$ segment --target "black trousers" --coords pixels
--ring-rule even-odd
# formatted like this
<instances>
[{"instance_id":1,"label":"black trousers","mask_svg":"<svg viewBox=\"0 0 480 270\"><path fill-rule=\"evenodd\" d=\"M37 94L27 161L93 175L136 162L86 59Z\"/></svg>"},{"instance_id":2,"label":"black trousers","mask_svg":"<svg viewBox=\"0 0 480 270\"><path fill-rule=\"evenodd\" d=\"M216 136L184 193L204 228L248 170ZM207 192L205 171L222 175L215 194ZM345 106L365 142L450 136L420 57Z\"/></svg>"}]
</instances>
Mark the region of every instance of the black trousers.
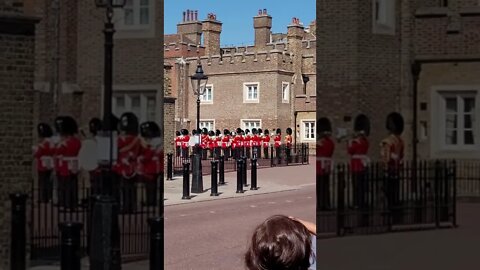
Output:
<instances>
[{"instance_id":1,"label":"black trousers","mask_svg":"<svg viewBox=\"0 0 480 270\"><path fill-rule=\"evenodd\" d=\"M281 156L282 149L283 148L279 147L274 148L276 149L276 159L278 160L278 164L281 164L282 161Z\"/></svg>"},{"instance_id":2,"label":"black trousers","mask_svg":"<svg viewBox=\"0 0 480 270\"><path fill-rule=\"evenodd\" d=\"M74 209L77 205L78 201L78 174L73 174L69 176L58 176L58 206L63 207L70 209Z\"/></svg>"},{"instance_id":3,"label":"black trousers","mask_svg":"<svg viewBox=\"0 0 480 270\"><path fill-rule=\"evenodd\" d=\"M38 193L39 199L38 197L39 202L43 203L47 203L52 199L53 193L53 183L51 175L52 175L52 170L49 170L45 171L39 171L38 174L38 179L39 183L38 188Z\"/></svg>"},{"instance_id":4,"label":"black trousers","mask_svg":"<svg viewBox=\"0 0 480 270\"><path fill-rule=\"evenodd\" d=\"M181 154L181 147L180 146L176 146L175 151L177 157L179 157Z\"/></svg>"},{"instance_id":5,"label":"black trousers","mask_svg":"<svg viewBox=\"0 0 480 270\"><path fill-rule=\"evenodd\" d=\"M135 212L137 204L137 189L136 187L137 177L135 177L128 179L122 177L121 184L121 201L122 211L125 213L131 213Z\"/></svg>"},{"instance_id":6,"label":"black trousers","mask_svg":"<svg viewBox=\"0 0 480 270\"><path fill-rule=\"evenodd\" d=\"M143 177L142 180L145 190L145 205L148 206L156 206L157 202L157 196L158 190L157 192L158 184L158 176L160 175L153 175L155 176Z\"/></svg>"},{"instance_id":7,"label":"black trousers","mask_svg":"<svg viewBox=\"0 0 480 270\"><path fill-rule=\"evenodd\" d=\"M90 181L90 195L100 194L102 191L102 177L93 171L91 171L90 173L89 171Z\"/></svg>"},{"instance_id":8,"label":"black trousers","mask_svg":"<svg viewBox=\"0 0 480 270\"><path fill-rule=\"evenodd\" d=\"M291 147L285 146L286 158L287 162L290 163L292 162L291 157Z\"/></svg>"},{"instance_id":9,"label":"black trousers","mask_svg":"<svg viewBox=\"0 0 480 270\"><path fill-rule=\"evenodd\" d=\"M320 210L327 210L331 208L330 201L330 176L328 173L320 174L317 173L317 208Z\"/></svg>"},{"instance_id":10,"label":"black trousers","mask_svg":"<svg viewBox=\"0 0 480 270\"><path fill-rule=\"evenodd\" d=\"M267 147L263 147L263 154L264 158L269 159L269 148Z\"/></svg>"},{"instance_id":11,"label":"black trousers","mask_svg":"<svg viewBox=\"0 0 480 270\"><path fill-rule=\"evenodd\" d=\"M402 213L400 195L400 178L397 170L389 170L387 178L387 182L385 184L387 188L387 198L388 208L392 216L392 224L398 224L402 222Z\"/></svg>"}]
</instances>

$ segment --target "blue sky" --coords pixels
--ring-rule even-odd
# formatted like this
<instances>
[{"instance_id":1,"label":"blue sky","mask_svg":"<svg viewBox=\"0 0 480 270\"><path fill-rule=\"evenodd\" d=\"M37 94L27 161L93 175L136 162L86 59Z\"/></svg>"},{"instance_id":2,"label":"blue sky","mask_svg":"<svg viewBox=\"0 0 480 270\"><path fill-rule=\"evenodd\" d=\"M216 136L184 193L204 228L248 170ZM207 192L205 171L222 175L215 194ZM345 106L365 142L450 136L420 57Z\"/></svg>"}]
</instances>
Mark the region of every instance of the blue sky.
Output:
<instances>
[{"instance_id":1,"label":"blue sky","mask_svg":"<svg viewBox=\"0 0 480 270\"><path fill-rule=\"evenodd\" d=\"M272 23L272 32L276 33L281 32L287 33L287 25L291 23L292 17L297 17L306 27L315 19L316 5L316 0L299 0L295 1L283 0L242 0L238 1L218 0L165 0L164 4L165 34L171 34L176 33L176 26L183 18L182 12L188 9L193 10L198 10L199 14L198 16L199 20L205 19L208 13L216 13L217 19L223 23L222 27L221 42L222 45L232 45L253 44L254 40L253 17L257 14L259 9L267 8L267 13L273 18Z\"/></svg>"}]
</instances>

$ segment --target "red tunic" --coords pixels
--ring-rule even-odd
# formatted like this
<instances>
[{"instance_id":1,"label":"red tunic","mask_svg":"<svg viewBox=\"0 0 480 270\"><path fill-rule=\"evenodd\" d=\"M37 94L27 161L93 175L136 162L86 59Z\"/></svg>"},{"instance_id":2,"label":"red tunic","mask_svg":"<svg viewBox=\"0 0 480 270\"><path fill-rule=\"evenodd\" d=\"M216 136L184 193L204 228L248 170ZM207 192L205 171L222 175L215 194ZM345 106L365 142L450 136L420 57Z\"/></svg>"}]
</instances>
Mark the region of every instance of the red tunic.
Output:
<instances>
[{"instance_id":1,"label":"red tunic","mask_svg":"<svg viewBox=\"0 0 480 270\"><path fill-rule=\"evenodd\" d=\"M252 136L251 141L251 146L254 147L260 146L260 137L256 134Z\"/></svg>"},{"instance_id":2,"label":"red tunic","mask_svg":"<svg viewBox=\"0 0 480 270\"><path fill-rule=\"evenodd\" d=\"M252 141L251 143L252 137L250 135L246 135L244 138L244 145L245 147L250 148L252 145Z\"/></svg>"},{"instance_id":3,"label":"red tunic","mask_svg":"<svg viewBox=\"0 0 480 270\"><path fill-rule=\"evenodd\" d=\"M209 136L209 149L213 149L217 147L217 137L215 136Z\"/></svg>"},{"instance_id":4,"label":"red tunic","mask_svg":"<svg viewBox=\"0 0 480 270\"><path fill-rule=\"evenodd\" d=\"M52 170L54 166L53 158L55 153L55 146L51 140L47 138L44 138L35 148L34 146L34 151L33 155L35 159L37 170L38 172L42 172Z\"/></svg>"},{"instance_id":5,"label":"red tunic","mask_svg":"<svg viewBox=\"0 0 480 270\"><path fill-rule=\"evenodd\" d=\"M227 148L230 144L230 135L227 135L223 137L221 141L222 141L221 147L224 149Z\"/></svg>"},{"instance_id":6,"label":"red tunic","mask_svg":"<svg viewBox=\"0 0 480 270\"><path fill-rule=\"evenodd\" d=\"M274 138L274 144L275 148L279 148L281 145L282 144L281 139L282 139L280 133L278 136L277 134Z\"/></svg>"},{"instance_id":7,"label":"red tunic","mask_svg":"<svg viewBox=\"0 0 480 270\"><path fill-rule=\"evenodd\" d=\"M404 143L401 137L392 134L381 142L381 151L382 159L387 166L392 169L399 169L402 163L404 156Z\"/></svg>"},{"instance_id":8,"label":"red tunic","mask_svg":"<svg viewBox=\"0 0 480 270\"><path fill-rule=\"evenodd\" d=\"M182 148L184 149L189 147L190 136L188 135L184 135L186 136L183 136L181 143Z\"/></svg>"},{"instance_id":9,"label":"red tunic","mask_svg":"<svg viewBox=\"0 0 480 270\"><path fill-rule=\"evenodd\" d=\"M121 135L118 139L118 158L115 164L113 169L117 174L121 175L126 178L130 178L134 176L137 168L137 159L140 152L141 143L139 137L131 135Z\"/></svg>"},{"instance_id":10,"label":"red tunic","mask_svg":"<svg viewBox=\"0 0 480 270\"><path fill-rule=\"evenodd\" d=\"M335 147L335 145L333 141L330 137L324 137L319 139L319 141L316 147L316 169L317 175L322 175L330 173L333 163L332 159L331 159L333 155Z\"/></svg>"},{"instance_id":11,"label":"red tunic","mask_svg":"<svg viewBox=\"0 0 480 270\"><path fill-rule=\"evenodd\" d=\"M62 138L61 142L57 144L55 149L56 171L57 175L64 177L79 173L78 172L78 156L81 146L81 141L77 137L73 136L67 136L69 137Z\"/></svg>"},{"instance_id":12,"label":"red tunic","mask_svg":"<svg viewBox=\"0 0 480 270\"><path fill-rule=\"evenodd\" d=\"M153 145L149 142L144 141L141 145L140 150L140 154L138 158L137 170L138 174L143 175L147 179L154 180L158 174L163 173L163 151L161 151L160 147Z\"/></svg>"},{"instance_id":13,"label":"red tunic","mask_svg":"<svg viewBox=\"0 0 480 270\"><path fill-rule=\"evenodd\" d=\"M222 145L222 138L220 136L216 136L215 139L215 147L221 147Z\"/></svg>"},{"instance_id":14,"label":"red tunic","mask_svg":"<svg viewBox=\"0 0 480 270\"><path fill-rule=\"evenodd\" d=\"M175 139L175 146L177 147L181 147L182 143L183 136L176 136Z\"/></svg>"},{"instance_id":15,"label":"red tunic","mask_svg":"<svg viewBox=\"0 0 480 270\"><path fill-rule=\"evenodd\" d=\"M201 137L200 147L203 149L204 149L208 148L209 142L209 136L204 134L202 134Z\"/></svg>"},{"instance_id":16,"label":"red tunic","mask_svg":"<svg viewBox=\"0 0 480 270\"><path fill-rule=\"evenodd\" d=\"M293 139L291 135L286 135L285 138L285 143L288 148L291 148L292 147L292 143Z\"/></svg>"},{"instance_id":17,"label":"red tunic","mask_svg":"<svg viewBox=\"0 0 480 270\"><path fill-rule=\"evenodd\" d=\"M349 143L348 148L348 154L351 155L351 159L350 163L352 172L362 172L366 167L369 161L368 157L366 155L368 152L369 144L368 140L364 137L360 137L353 140Z\"/></svg>"},{"instance_id":18,"label":"red tunic","mask_svg":"<svg viewBox=\"0 0 480 270\"><path fill-rule=\"evenodd\" d=\"M270 141L270 137L269 135L265 135L262 140L263 142L263 146L264 148L268 148L269 146Z\"/></svg>"}]
</instances>

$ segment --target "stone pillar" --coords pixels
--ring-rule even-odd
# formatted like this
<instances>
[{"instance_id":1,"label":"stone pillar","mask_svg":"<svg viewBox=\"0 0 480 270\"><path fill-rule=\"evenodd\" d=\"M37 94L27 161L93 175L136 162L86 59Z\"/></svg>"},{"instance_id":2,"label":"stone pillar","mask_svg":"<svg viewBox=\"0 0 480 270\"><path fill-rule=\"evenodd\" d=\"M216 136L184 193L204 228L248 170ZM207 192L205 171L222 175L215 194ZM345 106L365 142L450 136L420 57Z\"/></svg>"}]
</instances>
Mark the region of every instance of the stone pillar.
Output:
<instances>
[{"instance_id":1,"label":"stone pillar","mask_svg":"<svg viewBox=\"0 0 480 270\"><path fill-rule=\"evenodd\" d=\"M202 26L204 46L206 55L216 55L220 54L220 36L222 28L222 23L216 20L216 16L213 14L209 14L206 20L204 20Z\"/></svg>"}]
</instances>

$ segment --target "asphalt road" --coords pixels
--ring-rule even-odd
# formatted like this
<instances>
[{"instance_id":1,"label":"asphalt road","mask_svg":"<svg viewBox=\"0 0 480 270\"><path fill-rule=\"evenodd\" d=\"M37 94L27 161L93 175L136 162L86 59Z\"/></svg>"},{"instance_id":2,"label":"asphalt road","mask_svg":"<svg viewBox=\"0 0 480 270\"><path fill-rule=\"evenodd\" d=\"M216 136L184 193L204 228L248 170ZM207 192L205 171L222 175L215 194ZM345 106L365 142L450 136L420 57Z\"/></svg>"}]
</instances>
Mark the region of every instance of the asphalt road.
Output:
<instances>
[{"instance_id":1,"label":"asphalt road","mask_svg":"<svg viewBox=\"0 0 480 270\"><path fill-rule=\"evenodd\" d=\"M310 185L297 190L243 197L239 198L200 202L193 204L169 206L165 208L165 270L187 270L191 269L200 270L226 270L244 269L243 262L243 255L246 250L249 238L256 226L268 217L275 214L281 214L294 216L311 221L315 221L315 185Z\"/></svg>"}]
</instances>

